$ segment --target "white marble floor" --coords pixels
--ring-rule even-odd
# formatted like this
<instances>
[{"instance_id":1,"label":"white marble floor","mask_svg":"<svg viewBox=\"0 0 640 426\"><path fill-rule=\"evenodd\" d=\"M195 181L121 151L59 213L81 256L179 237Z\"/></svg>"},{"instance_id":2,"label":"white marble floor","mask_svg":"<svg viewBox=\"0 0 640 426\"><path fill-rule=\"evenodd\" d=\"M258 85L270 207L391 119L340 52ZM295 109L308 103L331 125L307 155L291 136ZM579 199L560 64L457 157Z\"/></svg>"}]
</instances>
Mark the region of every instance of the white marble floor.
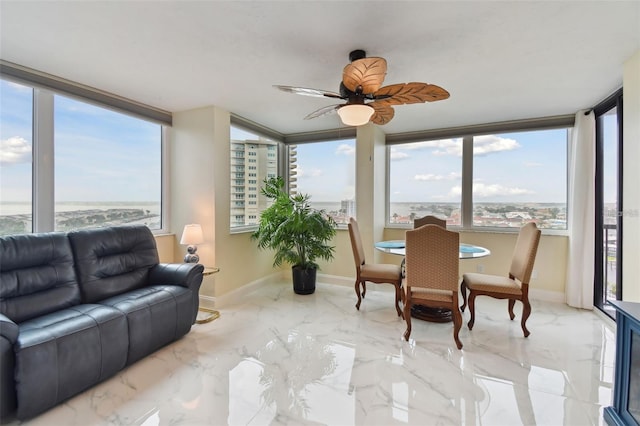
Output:
<instances>
[{"instance_id":1,"label":"white marble floor","mask_svg":"<svg viewBox=\"0 0 640 426\"><path fill-rule=\"evenodd\" d=\"M359 312L355 308L356 295L351 287L319 284L315 294L308 296L294 295L290 284L269 284L250 294L242 304L222 309L220 318L207 324L196 324L187 336L78 396L27 423L34 425L342 425L592 425L603 424L602 410L611 403L616 332L597 315L558 304L535 302L529 322L530 338L523 338L518 321L521 305L516 305L516 322L508 319L506 302L479 296L474 331L467 330L468 311L460 336L465 348L457 351L452 336L452 324L437 324L414 320L410 342L401 339L406 326L393 309L391 287L371 285Z\"/></svg>"}]
</instances>

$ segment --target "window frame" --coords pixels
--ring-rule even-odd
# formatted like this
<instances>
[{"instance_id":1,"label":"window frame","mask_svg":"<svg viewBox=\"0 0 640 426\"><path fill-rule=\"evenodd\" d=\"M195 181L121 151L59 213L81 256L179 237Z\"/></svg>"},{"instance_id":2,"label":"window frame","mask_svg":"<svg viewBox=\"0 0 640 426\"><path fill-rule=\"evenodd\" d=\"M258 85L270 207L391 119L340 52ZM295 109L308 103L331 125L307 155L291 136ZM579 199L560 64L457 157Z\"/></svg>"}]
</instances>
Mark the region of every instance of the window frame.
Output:
<instances>
[{"instance_id":1,"label":"window frame","mask_svg":"<svg viewBox=\"0 0 640 426\"><path fill-rule=\"evenodd\" d=\"M290 165L289 159L291 149L297 149L301 146L312 144L333 143L346 140L353 141L355 150L357 151L357 140L355 134L347 134L343 135L333 135L326 138L321 138L315 137L307 139L299 139L295 142L285 143L287 165ZM290 169L287 167L285 180L287 192L291 193L292 185L290 181L291 176ZM346 230L348 227L348 223L340 223L336 222L336 229L341 230ZM357 176L357 152L354 156L354 172ZM353 201L355 207L357 204L357 193L355 190ZM296 180L295 188L297 193L299 188ZM325 135L332 135L328 131ZM339 200L338 203L339 204L344 200ZM354 216L357 216L357 210L356 210ZM354 185L355 183L356 175L354 177ZM303 193L307 193L305 190Z\"/></svg>"},{"instance_id":2,"label":"window frame","mask_svg":"<svg viewBox=\"0 0 640 426\"><path fill-rule=\"evenodd\" d=\"M169 234L168 226L170 221L169 201L168 148L170 114L163 120L153 119L140 112L145 108L139 104L131 103L133 109L122 108L126 101L112 96L103 92L93 91L97 96L87 98L82 95L91 91L82 86L65 80L60 80L68 88L81 88L81 91L75 92L68 90L57 89L55 84L47 85L47 81L54 81L52 76L43 76L32 70L22 71L18 78L5 63L1 62L0 79L30 87L33 91L32 119L33 123L32 148L32 233L55 232L55 164L54 160L55 140L54 132L55 120L55 109L54 100L56 95L72 98L76 101L111 110L137 120L149 121L160 126L160 168L160 210L161 228L151 230L154 235ZM117 99L121 107L109 103L110 98ZM136 108L142 108L136 113L131 111ZM149 107L149 110L160 111Z\"/></svg>"},{"instance_id":3,"label":"window frame","mask_svg":"<svg viewBox=\"0 0 640 426\"><path fill-rule=\"evenodd\" d=\"M229 190L235 179L230 176L235 173L232 162L233 158L232 154L231 145L233 140L231 136L231 128L235 127L241 130L269 140L274 143L276 154L275 162L276 164L276 176L283 176L284 153L285 147L282 140L283 136L266 128L235 115L231 115L230 125L229 152ZM228 210L229 214L229 234L237 234L253 232L258 229L258 224L251 225L231 226L233 219L238 217L232 211L232 204L237 201L232 196L230 191ZM249 175L248 170L252 170L258 175L257 162L253 169L248 166L244 173L245 189L249 184L247 183ZM258 188L262 186L262 182L255 177L251 176L256 182L254 185ZM247 203L251 197L246 197L243 202ZM252 157L257 157L253 151ZM253 159L252 163L255 163L256 158ZM269 156L267 151L267 161ZM258 213L257 219L260 218Z\"/></svg>"},{"instance_id":4,"label":"window frame","mask_svg":"<svg viewBox=\"0 0 640 426\"><path fill-rule=\"evenodd\" d=\"M386 144L386 177L385 200L385 227L395 229L408 229L412 226L405 224L393 224L389 222L390 204L390 151L393 146L401 144L459 138L463 139L462 176L461 186L462 190L461 200L462 226L451 226L451 228L460 231L484 232L489 233L517 233L519 228L479 226L473 226L473 137L491 134L498 134L559 129L567 129L566 152L569 153L570 133L574 125L575 115L561 116L493 123L480 125L403 134L387 135ZM544 235L558 235L567 236L569 232L568 222L566 229L541 229ZM568 186L569 159L567 154L565 183ZM567 212L570 207L568 201L568 187L566 193Z\"/></svg>"}]
</instances>

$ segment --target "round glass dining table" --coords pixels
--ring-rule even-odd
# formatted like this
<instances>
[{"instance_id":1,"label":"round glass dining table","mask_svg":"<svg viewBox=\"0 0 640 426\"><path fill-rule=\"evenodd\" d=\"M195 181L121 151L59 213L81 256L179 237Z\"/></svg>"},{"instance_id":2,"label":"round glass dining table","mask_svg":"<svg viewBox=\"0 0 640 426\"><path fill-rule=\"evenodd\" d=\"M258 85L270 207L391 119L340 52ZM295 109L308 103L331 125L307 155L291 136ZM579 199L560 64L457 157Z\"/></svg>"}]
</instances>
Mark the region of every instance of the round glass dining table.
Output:
<instances>
[{"instance_id":1,"label":"round glass dining table","mask_svg":"<svg viewBox=\"0 0 640 426\"><path fill-rule=\"evenodd\" d=\"M411 316L423 320L434 322L448 322L452 321L452 314L449 309L439 308L432 308L421 305L413 304L411 311ZM395 255L405 256L406 253L404 240L388 240L374 243L375 248L384 253ZM459 259L467 259L482 258L491 254L489 249L479 246L468 244L460 243L459 250Z\"/></svg>"},{"instance_id":2,"label":"round glass dining table","mask_svg":"<svg viewBox=\"0 0 640 426\"><path fill-rule=\"evenodd\" d=\"M389 254L405 256L405 240L389 240L387 241L381 241L374 244L375 248L385 253ZM468 259L485 257L492 253L486 248L479 246L468 244L460 243L459 250L459 259Z\"/></svg>"}]
</instances>

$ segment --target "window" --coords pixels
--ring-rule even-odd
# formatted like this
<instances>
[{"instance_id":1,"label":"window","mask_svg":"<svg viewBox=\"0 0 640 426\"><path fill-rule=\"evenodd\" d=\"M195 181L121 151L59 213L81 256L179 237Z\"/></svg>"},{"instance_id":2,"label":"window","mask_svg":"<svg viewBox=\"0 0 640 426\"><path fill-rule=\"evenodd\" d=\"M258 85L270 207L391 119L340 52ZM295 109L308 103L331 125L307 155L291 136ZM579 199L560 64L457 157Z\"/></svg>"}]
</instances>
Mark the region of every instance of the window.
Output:
<instances>
[{"instance_id":1,"label":"window","mask_svg":"<svg viewBox=\"0 0 640 426\"><path fill-rule=\"evenodd\" d=\"M541 229L567 230L567 154L569 127L551 129L472 135L461 138L433 140L405 143L391 143L388 149L389 172L388 195L388 225L412 225L414 218L429 215L434 215L447 220L447 224L467 228L519 228L525 223L534 220Z\"/></svg>"},{"instance_id":2,"label":"window","mask_svg":"<svg viewBox=\"0 0 640 426\"><path fill-rule=\"evenodd\" d=\"M231 189L231 199L230 226L232 230L241 230L257 225L260 214L269 204L269 200L260 193L262 182L268 177L277 176L278 172L277 158L270 157L269 153L277 152L278 142L242 127L231 125L231 168L232 172ZM236 170L246 170L252 170L246 173L237 173ZM253 201L244 202L249 199Z\"/></svg>"},{"instance_id":3,"label":"window","mask_svg":"<svg viewBox=\"0 0 640 426\"><path fill-rule=\"evenodd\" d=\"M135 116L118 112L79 100L68 98L53 91L14 83L3 79L0 83L2 108L0 114L2 148L0 154L0 234L28 232L66 231L81 228L127 224L145 224L154 230L162 229L162 178L163 126L137 117L140 113ZM33 125L39 138L32 140L31 134Z\"/></svg>"},{"instance_id":4,"label":"window","mask_svg":"<svg viewBox=\"0 0 640 426\"><path fill-rule=\"evenodd\" d=\"M29 87L6 81L0 79L0 227L0 235L32 232L32 132L33 90Z\"/></svg>"},{"instance_id":5,"label":"window","mask_svg":"<svg viewBox=\"0 0 640 426\"><path fill-rule=\"evenodd\" d=\"M355 139L346 139L289 146L290 171L289 176L289 188L291 193L301 193L311 195L310 202L314 208L323 209L340 225L346 226L350 217L355 215Z\"/></svg>"},{"instance_id":6,"label":"window","mask_svg":"<svg viewBox=\"0 0 640 426\"><path fill-rule=\"evenodd\" d=\"M415 218L427 215L433 215L447 220L447 225L461 225L461 190L462 168L462 138L419 142L391 146L389 152L389 195L388 224L412 224Z\"/></svg>"},{"instance_id":7,"label":"window","mask_svg":"<svg viewBox=\"0 0 640 426\"><path fill-rule=\"evenodd\" d=\"M595 204L596 208L595 221L595 247L596 253L594 295L594 305L603 311L612 318L616 317L614 308L607 302L615 300L622 300L623 294L622 254L623 227L625 215L622 193L623 121L623 94L621 88L597 105L594 109L596 120L596 149Z\"/></svg>"},{"instance_id":8,"label":"window","mask_svg":"<svg viewBox=\"0 0 640 426\"><path fill-rule=\"evenodd\" d=\"M568 133L567 129L547 130L474 136L473 141L473 227L508 227L519 228L527 222L535 221L540 229L567 229L567 155Z\"/></svg>"},{"instance_id":9,"label":"window","mask_svg":"<svg viewBox=\"0 0 640 426\"><path fill-rule=\"evenodd\" d=\"M154 230L161 229L162 129L160 125L152 123L106 109L56 95L55 100L55 230L62 231L73 229L124 224L143 224Z\"/></svg>"}]
</instances>

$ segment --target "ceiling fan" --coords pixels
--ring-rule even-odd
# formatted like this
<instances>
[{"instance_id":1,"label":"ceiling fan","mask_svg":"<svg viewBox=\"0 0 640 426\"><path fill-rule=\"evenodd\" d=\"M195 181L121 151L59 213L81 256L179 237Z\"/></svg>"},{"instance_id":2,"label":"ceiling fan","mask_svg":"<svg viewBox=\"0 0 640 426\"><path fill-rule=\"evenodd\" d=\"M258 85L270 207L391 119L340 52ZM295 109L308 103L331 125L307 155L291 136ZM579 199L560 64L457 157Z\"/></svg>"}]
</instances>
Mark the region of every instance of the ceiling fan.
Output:
<instances>
[{"instance_id":1,"label":"ceiling fan","mask_svg":"<svg viewBox=\"0 0 640 426\"><path fill-rule=\"evenodd\" d=\"M436 85L418 82L402 83L381 87L387 70L386 59L378 57L366 57L365 50L355 50L349 53L350 63L343 70L343 76L340 85L339 93L308 88L278 85L273 86L286 92L302 95L318 97L325 97L346 100L346 103L327 106L310 113L304 119L311 119L337 112L345 125L357 126L365 124L370 121L379 125L383 125L389 122L394 116L393 105L398 105L438 101L449 98L450 94L444 89Z\"/></svg>"}]
</instances>

